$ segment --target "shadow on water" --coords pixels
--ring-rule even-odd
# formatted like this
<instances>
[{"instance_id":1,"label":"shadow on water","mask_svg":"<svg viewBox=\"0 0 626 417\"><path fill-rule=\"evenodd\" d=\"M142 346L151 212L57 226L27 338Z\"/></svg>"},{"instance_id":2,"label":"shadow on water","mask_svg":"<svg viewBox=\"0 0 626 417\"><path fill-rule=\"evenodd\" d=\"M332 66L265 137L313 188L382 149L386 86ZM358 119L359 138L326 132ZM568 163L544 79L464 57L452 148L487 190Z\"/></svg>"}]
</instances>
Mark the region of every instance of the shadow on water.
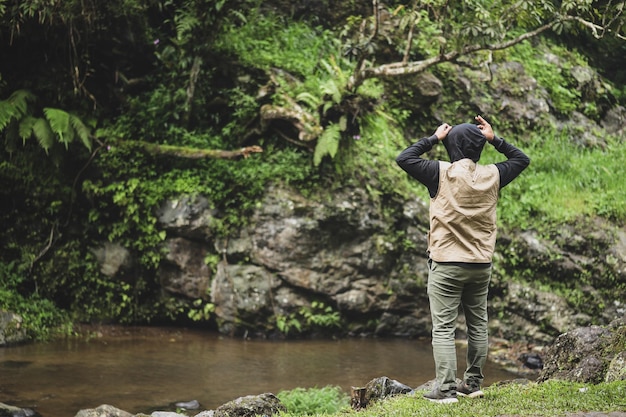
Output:
<instances>
[{"instance_id":1,"label":"shadow on water","mask_svg":"<svg viewBox=\"0 0 626 417\"><path fill-rule=\"evenodd\" d=\"M225 338L213 333L178 329L159 333L127 333L122 337L102 337L89 340L65 340L4 348L0 348L0 401L11 405L34 409L44 417L73 417L79 410L109 404L132 413L146 412L179 401L198 400L203 410L211 409L240 396L305 387L339 386L348 394L351 386L362 386L375 377L386 376L415 388L435 377L430 341L395 339L364 339L281 341L247 340ZM515 377L493 364L487 363L485 385ZM465 349L459 348L459 365L464 363Z\"/></svg>"}]
</instances>

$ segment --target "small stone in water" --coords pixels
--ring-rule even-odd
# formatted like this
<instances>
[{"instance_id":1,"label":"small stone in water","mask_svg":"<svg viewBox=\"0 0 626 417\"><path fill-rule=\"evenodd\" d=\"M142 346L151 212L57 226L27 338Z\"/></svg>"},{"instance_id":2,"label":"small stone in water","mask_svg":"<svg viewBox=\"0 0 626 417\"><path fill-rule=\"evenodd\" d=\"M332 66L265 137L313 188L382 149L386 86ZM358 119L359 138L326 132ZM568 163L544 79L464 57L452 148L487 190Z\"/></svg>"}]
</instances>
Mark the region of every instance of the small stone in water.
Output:
<instances>
[{"instance_id":1,"label":"small stone in water","mask_svg":"<svg viewBox=\"0 0 626 417\"><path fill-rule=\"evenodd\" d=\"M192 401L183 402L179 402L175 403L175 406L179 408L190 410L195 410L199 408L200 406L199 402L196 400L190 400Z\"/></svg>"}]
</instances>

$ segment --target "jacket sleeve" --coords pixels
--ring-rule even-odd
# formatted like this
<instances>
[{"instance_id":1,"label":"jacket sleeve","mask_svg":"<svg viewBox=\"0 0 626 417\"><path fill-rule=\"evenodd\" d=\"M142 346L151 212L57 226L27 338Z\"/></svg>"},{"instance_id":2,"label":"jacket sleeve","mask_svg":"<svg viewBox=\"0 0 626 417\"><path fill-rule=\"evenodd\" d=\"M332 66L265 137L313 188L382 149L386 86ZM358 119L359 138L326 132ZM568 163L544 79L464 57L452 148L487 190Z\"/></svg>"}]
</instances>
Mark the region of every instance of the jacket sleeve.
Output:
<instances>
[{"instance_id":1,"label":"jacket sleeve","mask_svg":"<svg viewBox=\"0 0 626 417\"><path fill-rule=\"evenodd\" d=\"M522 151L513 145L498 137L495 137L491 143L497 151L506 156L507 160L495 164L500 173L500 188L504 187L514 180L530 163L530 158Z\"/></svg>"},{"instance_id":2,"label":"jacket sleeve","mask_svg":"<svg viewBox=\"0 0 626 417\"><path fill-rule=\"evenodd\" d=\"M428 188L431 198L437 194L439 182L439 161L424 159L420 156L431 150L439 141L435 135L427 138L424 138L410 146L400 153L396 159L398 165L411 176L419 181Z\"/></svg>"}]
</instances>

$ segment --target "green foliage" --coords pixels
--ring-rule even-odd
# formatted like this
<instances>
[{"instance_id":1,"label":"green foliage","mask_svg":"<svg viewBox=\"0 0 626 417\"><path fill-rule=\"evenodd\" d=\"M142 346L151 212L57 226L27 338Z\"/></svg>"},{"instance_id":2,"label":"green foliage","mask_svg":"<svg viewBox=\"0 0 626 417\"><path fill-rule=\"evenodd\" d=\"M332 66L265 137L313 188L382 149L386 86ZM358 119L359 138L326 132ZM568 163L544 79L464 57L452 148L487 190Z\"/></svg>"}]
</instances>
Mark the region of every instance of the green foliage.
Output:
<instances>
[{"instance_id":1,"label":"green foliage","mask_svg":"<svg viewBox=\"0 0 626 417\"><path fill-rule=\"evenodd\" d=\"M302 22L291 22L287 23L280 17L274 14L262 13L258 10L252 10L243 22L231 21L225 28L224 35L217 40L216 46L219 50L236 55L241 63L252 68L258 68L268 71L272 68L277 68L297 76L305 76L314 74L319 68L318 62L320 58L328 58L335 49L332 33L319 28L313 28Z\"/></svg>"},{"instance_id":2,"label":"green foliage","mask_svg":"<svg viewBox=\"0 0 626 417\"><path fill-rule=\"evenodd\" d=\"M331 158L334 158L338 150L341 136L341 126L338 124L331 124L325 128L317 143L314 154L314 165L318 166L321 162L323 157L327 155Z\"/></svg>"},{"instance_id":3,"label":"green foliage","mask_svg":"<svg viewBox=\"0 0 626 417\"><path fill-rule=\"evenodd\" d=\"M188 318L195 322L200 321L208 321L215 310L215 304L209 303L202 299L197 299L192 303L193 307L188 310L187 314Z\"/></svg>"},{"instance_id":4,"label":"green foliage","mask_svg":"<svg viewBox=\"0 0 626 417\"><path fill-rule=\"evenodd\" d=\"M606 146L586 147L574 145L568 132L545 131L528 138L528 144L516 143L531 157L531 164L523 174L502 190L498 211L501 222L507 226L525 229L536 223L537 215L547 223L555 223L567 221L586 216L600 216L616 221L623 221L626 217L626 202L623 198L623 184L620 178L624 177L626 162L626 150L618 138L606 137ZM490 147L486 147L480 163L490 163L502 160L502 156Z\"/></svg>"},{"instance_id":5,"label":"green foliage","mask_svg":"<svg viewBox=\"0 0 626 417\"><path fill-rule=\"evenodd\" d=\"M227 236L247 223L271 181L294 185L305 195L328 185L363 184L387 216L393 216L391 197L412 194L428 201L427 193L392 163L398 151L408 145L406 127L423 124L444 106L470 107L463 98L443 96L435 111L425 106L410 113L396 104L416 100L410 85L397 95L376 79L365 79L356 92L346 90L359 58L367 68L402 56L408 46L406 35L411 28L415 36L407 58L414 60L449 52L470 44L482 45L517 35L520 28L534 27L555 12L553 2L463 2L425 1L417 11L401 5L385 14L378 39L368 39L374 19L351 18L343 39L353 36L352 48L342 49L335 32L292 19L255 0L188 0L84 2L73 0L62 2L0 0L0 25L11 42L21 40L19 47L34 46L29 57L46 56L46 62L32 61L0 65L0 89L14 92L0 103L0 130L5 142L0 167L3 224L8 224L2 244L2 260L15 259L21 271L33 269L9 290L15 293L14 305L47 297L82 319L104 319L124 322L147 321L160 315L207 321L213 312L211 303L197 299L190 309L180 300L161 301L154 273L160 264L165 233L158 225L156 210L167 198L198 194L207 197L216 215L211 227L216 236ZM504 190L499 210L501 224L524 229L541 221L551 223L594 214L621 221L626 218L623 195L624 146L616 138L608 138L606 147L584 148L572 146L564 133L540 132L523 144L533 161L529 170ZM549 51L562 60L562 73L544 59L544 50L527 42L494 58L518 60L549 94L553 107L563 116L578 110L598 119L609 94L600 90L598 103L584 103L569 70L576 65L587 65L579 53L550 42ZM295 102L324 128L312 154L278 140L273 130L251 132L261 105L267 103L292 109ZM211 149L233 149L255 141L265 152L240 161L182 161L146 154L134 141ZM89 248L105 241L117 242L141 257L133 276L114 282L102 275ZM277 326L284 334L333 329L339 322L339 314L323 304L315 303L285 317L277 317ZM104 144L89 157L85 152L91 150L90 118L102 120L97 137ZM595 15L595 5L563 1L563 11ZM59 169L51 170L51 161L41 161L41 148L51 155ZM68 110L93 108L87 117ZM51 234L47 256L38 256ZM452 68L437 69L440 79ZM399 243L410 244L404 237L398 236ZM41 304L40 312L53 307ZM5 45L1 52L15 52Z\"/></svg>"},{"instance_id":6,"label":"green foliage","mask_svg":"<svg viewBox=\"0 0 626 417\"><path fill-rule=\"evenodd\" d=\"M44 340L61 333L67 334L71 332L71 323L67 313L55 306L53 302L37 294L23 295L21 290L26 282L27 271L20 270L15 262L5 263L0 260L0 305L2 311L11 311L21 316L23 320L21 328L31 340Z\"/></svg>"},{"instance_id":7,"label":"green foliage","mask_svg":"<svg viewBox=\"0 0 626 417\"><path fill-rule=\"evenodd\" d=\"M551 104L560 115L569 115L574 111L580 111L592 117L597 115L590 106L582 102L582 97L577 83L572 74L572 68L576 66L588 67L587 61L579 52L553 42L547 40L539 46L531 41L523 42L509 49L494 53L494 59L516 61L522 63L526 72L536 80L539 86L548 92ZM600 96L607 96L609 91L605 90L595 92ZM510 79L510 85L515 86L515 79ZM547 59L548 54L555 58Z\"/></svg>"},{"instance_id":8,"label":"green foliage","mask_svg":"<svg viewBox=\"0 0 626 417\"><path fill-rule=\"evenodd\" d=\"M288 415L300 416L307 415L315 415L337 413L344 411L349 407L349 397L337 386L327 386L320 388L297 388L290 390L284 390L277 393L277 396L286 408Z\"/></svg>"},{"instance_id":9,"label":"green foliage","mask_svg":"<svg viewBox=\"0 0 626 417\"><path fill-rule=\"evenodd\" d=\"M159 201L160 191L151 181L143 181L139 178L134 177L108 184L89 181L83 182L83 190L88 197L98 202L97 206L90 211L89 217L92 222L99 225L99 232L106 233L107 240L114 242L119 242L125 246L133 249L140 253L142 264L148 268L156 268L160 260L160 251L159 246L166 237L165 232L157 229L157 219L154 210ZM100 217L102 213L117 214L120 218L105 231L106 221Z\"/></svg>"},{"instance_id":10,"label":"green foliage","mask_svg":"<svg viewBox=\"0 0 626 417\"><path fill-rule=\"evenodd\" d=\"M4 131L7 149L11 151L15 149L15 145L20 139L24 143L31 137L35 137L41 147L47 152L55 145L55 140L64 145L66 150L75 139L79 139L84 147L91 151L91 135L90 130L79 117L63 110L49 107L43 108L43 117L35 117L31 104L37 99L33 94L25 90L17 90L7 99L0 102L0 132Z\"/></svg>"},{"instance_id":11,"label":"green foliage","mask_svg":"<svg viewBox=\"0 0 626 417\"><path fill-rule=\"evenodd\" d=\"M324 332L328 331L334 328L339 328L341 324L341 318L339 312L333 310L331 306L327 306L323 302L313 301L310 307L306 306L300 308L297 312L286 315L278 315L276 318L276 326L279 331L288 336L294 330L298 333L307 333L319 331Z\"/></svg>"}]
</instances>

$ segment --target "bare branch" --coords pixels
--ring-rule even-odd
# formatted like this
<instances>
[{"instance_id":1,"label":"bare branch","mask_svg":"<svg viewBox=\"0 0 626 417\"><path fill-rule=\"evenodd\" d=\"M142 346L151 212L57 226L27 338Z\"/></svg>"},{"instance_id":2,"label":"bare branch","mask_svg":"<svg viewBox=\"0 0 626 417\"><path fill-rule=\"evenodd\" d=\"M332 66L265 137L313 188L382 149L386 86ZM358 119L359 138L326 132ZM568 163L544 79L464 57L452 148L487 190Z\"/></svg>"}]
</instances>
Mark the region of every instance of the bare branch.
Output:
<instances>
[{"instance_id":1,"label":"bare branch","mask_svg":"<svg viewBox=\"0 0 626 417\"><path fill-rule=\"evenodd\" d=\"M606 32L613 33L617 38L622 40L626 40L626 36L621 34L618 32L614 32L610 29L610 25L620 16L622 11L620 8L620 12L606 25L602 26L589 21L582 18L578 16L572 16L568 15L563 17L563 20L571 21L575 21L588 28L591 30L593 36L597 39L603 38Z\"/></svg>"},{"instance_id":2,"label":"bare branch","mask_svg":"<svg viewBox=\"0 0 626 417\"><path fill-rule=\"evenodd\" d=\"M150 155L167 156L190 159L230 159L247 158L253 153L259 153L264 151L260 146L249 146L234 150L204 149L195 148L180 146L158 144L141 141L131 141L113 140L108 142L113 144L113 146L126 147L138 147L142 149Z\"/></svg>"},{"instance_id":3,"label":"bare branch","mask_svg":"<svg viewBox=\"0 0 626 417\"><path fill-rule=\"evenodd\" d=\"M569 16L564 16L563 20L572 20L577 22L590 29L591 29L592 35L597 39L601 39L604 35L605 28L601 26L585 20L578 16L571 16L567 15ZM598 33L601 32L601 34Z\"/></svg>"}]
</instances>

